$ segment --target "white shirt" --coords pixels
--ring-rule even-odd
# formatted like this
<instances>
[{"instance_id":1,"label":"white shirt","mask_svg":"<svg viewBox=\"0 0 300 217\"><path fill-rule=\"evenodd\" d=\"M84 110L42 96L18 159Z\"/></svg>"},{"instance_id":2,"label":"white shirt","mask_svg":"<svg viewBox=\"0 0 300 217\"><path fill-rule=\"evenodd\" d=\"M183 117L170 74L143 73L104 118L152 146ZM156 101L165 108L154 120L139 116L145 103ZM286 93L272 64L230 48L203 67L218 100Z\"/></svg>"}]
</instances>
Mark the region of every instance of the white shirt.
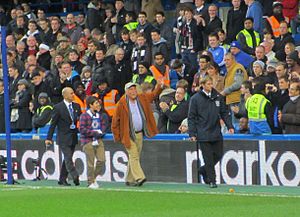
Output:
<instances>
[{"instance_id":1,"label":"white shirt","mask_svg":"<svg viewBox=\"0 0 300 217\"><path fill-rule=\"evenodd\" d=\"M203 92L210 98L211 97L211 93L207 93L204 89Z\"/></svg>"},{"instance_id":2,"label":"white shirt","mask_svg":"<svg viewBox=\"0 0 300 217\"><path fill-rule=\"evenodd\" d=\"M131 113L132 120L134 129L136 132L139 131L141 131L143 128L143 123L141 114L136 100L133 103L130 99L129 101L129 105Z\"/></svg>"},{"instance_id":3,"label":"white shirt","mask_svg":"<svg viewBox=\"0 0 300 217\"><path fill-rule=\"evenodd\" d=\"M64 98L64 102L67 108L69 113L72 120L73 122L73 114L70 113L69 106L71 105L72 106L72 101L71 103L66 101ZM74 107L72 107L72 108L73 108Z\"/></svg>"}]
</instances>

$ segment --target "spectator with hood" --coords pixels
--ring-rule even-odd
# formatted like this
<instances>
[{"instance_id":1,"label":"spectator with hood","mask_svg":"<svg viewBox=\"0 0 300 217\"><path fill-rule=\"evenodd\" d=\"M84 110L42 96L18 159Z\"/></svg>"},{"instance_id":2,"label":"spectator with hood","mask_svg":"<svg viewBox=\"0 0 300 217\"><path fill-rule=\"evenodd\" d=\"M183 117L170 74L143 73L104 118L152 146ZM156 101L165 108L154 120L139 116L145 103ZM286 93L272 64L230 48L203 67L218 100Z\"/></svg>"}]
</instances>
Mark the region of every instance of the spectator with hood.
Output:
<instances>
[{"instance_id":1,"label":"spectator with hood","mask_svg":"<svg viewBox=\"0 0 300 217\"><path fill-rule=\"evenodd\" d=\"M49 98L47 93L43 92L41 92L38 96L38 102L39 106L34 114L32 118L32 126L34 130L38 133L47 133L50 125L51 115L52 115L53 107L51 104L50 98Z\"/></svg>"},{"instance_id":2,"label":"spectator with hood","mask_svg":"<svg viewBox=\"0 0 300 217\"><path fill-rule=\"evenodd\" d=\"M31 113L29 109L29 104L31 100L31 95L28 89L29 83L24 79L20 79L17 84L17 91L14 99L11 100L11 126L12 132L16 133L19 132L26 133L30 132L32 128L32 124Z\"/></svg>"}]
</instances>

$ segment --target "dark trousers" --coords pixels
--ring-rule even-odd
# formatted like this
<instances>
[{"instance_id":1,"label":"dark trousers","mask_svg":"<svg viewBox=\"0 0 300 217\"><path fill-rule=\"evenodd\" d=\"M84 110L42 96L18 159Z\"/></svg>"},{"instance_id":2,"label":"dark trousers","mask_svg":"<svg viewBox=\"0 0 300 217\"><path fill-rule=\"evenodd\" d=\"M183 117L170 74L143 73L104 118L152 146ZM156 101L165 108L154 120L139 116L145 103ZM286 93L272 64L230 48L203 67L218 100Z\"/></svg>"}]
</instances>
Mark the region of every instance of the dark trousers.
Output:
<instances>
[{"instance_id":1,"label":"dark trousers","mask_svg":"<svg viewBox=\"0 0 300 217\"><path fill-rule=\"evenodd\" d=\"M200 173L205 174L206 174L209 183L210 182L216 182L216 177L215 168L214 168L217 163L221 160L223 153L223 141L221 140L222 141L206 142L199 142L203 157L205 165L201 167L200 168Z\"/></svg>"},{"instance_id":2,"label":"dark trousers","mask_svg":"<svg viewBox=\"0 0 300 217\"><path fill-rule=\"evenodd\" d=\"M78 174L75 168L75 166L72 159L74 151L75 151L75 145L71 145L73 146L60 146L60 148L64 156L64 160L63 160L60 173L60 177L59 180L61 181L65 181L67 178L69 173L73 179L78 176Z\"/></svg>"}]
</instances>

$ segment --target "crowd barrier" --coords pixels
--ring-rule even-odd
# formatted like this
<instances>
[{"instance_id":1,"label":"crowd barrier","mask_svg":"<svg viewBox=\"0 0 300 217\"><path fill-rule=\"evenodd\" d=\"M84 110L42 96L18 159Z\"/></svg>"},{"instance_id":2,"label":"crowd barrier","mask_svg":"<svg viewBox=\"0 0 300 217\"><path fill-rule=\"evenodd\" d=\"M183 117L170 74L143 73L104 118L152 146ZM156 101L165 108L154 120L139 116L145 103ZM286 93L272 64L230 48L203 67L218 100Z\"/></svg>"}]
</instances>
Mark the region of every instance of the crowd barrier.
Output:
<instances>
[{"instance_id":1,"label":"crowd barrier","mask_svg":"<svg viewBox=\"0 0 300 217\"><path fill-rule=\"evenodd\" d=\"M217 182L233 185L246 185L299 186L300 182L300 135L280 135L264 136L242 135L224 135L224 154L220 163L216 165L217 177ZM161 134L153 138L145 140L141 158L141 162L148 180L160 182L193 183L198 183L197 170L197 147L196 143L189 141L187 135L183 135L177 134L173 135ZM40 166L46 170L48 174L43 173L42 179L57 180L59 176L59 170L62 159L62 155L59 148L56 144L47 151L44 144L45 135L19 134L12 134L12 147L13 175L15 179L21 179L32 180L36 178L36 170L38 168L34 160L39 159ZM111 134L105 136L106 161L106 165L104 173L99 179L99 181L109 181L124 182L124 177L126 173L126 167L128 159L126 152L122 145L114 143ZM80 180L86 180L86 161L85 156L79 145L74 154L74 160L77 168L80 174ZM0 135L0 155L6 156L5 143L5 135ZM199 150L199 161L202 166L203 160L201 150Z\"/></svg>"}]
</instances>

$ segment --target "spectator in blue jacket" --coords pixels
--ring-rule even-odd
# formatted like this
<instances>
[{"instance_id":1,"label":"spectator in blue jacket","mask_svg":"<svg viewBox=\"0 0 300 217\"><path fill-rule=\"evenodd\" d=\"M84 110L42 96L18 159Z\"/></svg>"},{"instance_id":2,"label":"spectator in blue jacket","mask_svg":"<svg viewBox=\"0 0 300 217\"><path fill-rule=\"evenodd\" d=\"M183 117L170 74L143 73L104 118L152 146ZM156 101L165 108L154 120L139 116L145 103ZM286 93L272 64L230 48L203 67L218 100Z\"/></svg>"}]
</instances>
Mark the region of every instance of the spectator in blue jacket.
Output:
<instances>
[{"instance_id":1,"label":"spectator in blue jacket","mask_svg":"<svg viewBox=\"0 0 300 217\"><path fill-rule=\"evenodd\" d=\"M243 65L246 70L251 66L251 64L254 60L254 58L252 56L241 50L241 46L239 42L237 41L233 41L230 45L230 52L234 55L237 62Z\"/></svg>"},{"instance_id":2,"label":"spectator in blue jacket","mask_svg":"<svg viewBox=\"0 0 300 217\"><path fill-rule=\"evenodd\" d=\"M214 61L219 65L220 69L220 73L221 75L225 75L226 71L225 63L224 58L226 53L227 53L226 49L222 46L220 46L220 44L219 37L217 33L211 33L208 38L209 42L209 46L208 51L210 51L212 54Z\"/></svg>"},{"instance_id":3,"label":"spectator in blue jacket","mask_svg":"<svg viewBox=\"0 0 300 217\"><path fill-rule=\"evenodd\" d=\"M245 3L248 7L246 15L246 18L250 17L253 18L254 22L254 30L260 33L262 33L263 29L263 13L262 6L260 3L260 2L253 0L245 0Z\"/></svg>"}]
</instances>

